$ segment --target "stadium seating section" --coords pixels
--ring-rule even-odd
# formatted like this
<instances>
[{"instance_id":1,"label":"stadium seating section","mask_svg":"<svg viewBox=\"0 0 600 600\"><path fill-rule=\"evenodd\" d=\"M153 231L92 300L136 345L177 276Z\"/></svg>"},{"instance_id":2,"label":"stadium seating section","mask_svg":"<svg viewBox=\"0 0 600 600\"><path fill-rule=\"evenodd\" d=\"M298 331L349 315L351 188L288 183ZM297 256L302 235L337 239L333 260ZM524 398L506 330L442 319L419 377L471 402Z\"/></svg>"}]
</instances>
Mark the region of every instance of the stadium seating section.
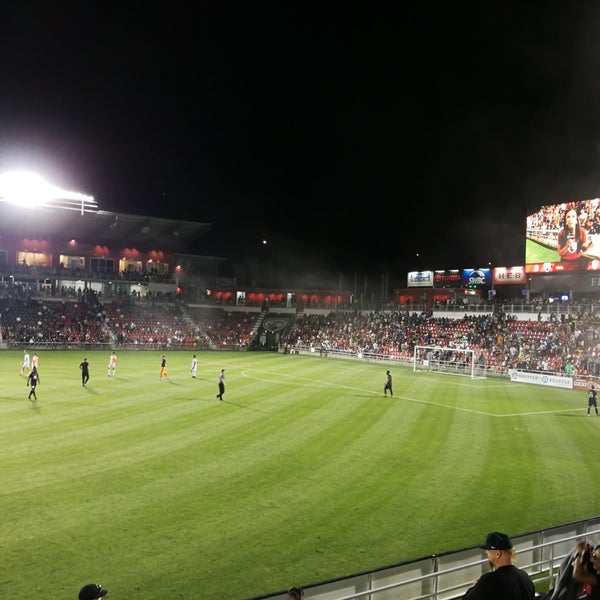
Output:
<instances>
[{"instance_id":1,"label":"stadium seating section","mask_svg":"<svg viewBox=\"0 0 600 600\"><path fill-rule=\"evenodd\" d=\"M484 314L466 314L459 318L433 317L431 313L403 311L342 312L325 314L301 314L281 320L289 324L278 334L278 349L313 348L342 352L351 355L373 355L383 359L410 362L416 344L475 349L479 366L501 372L514 368L560 372L570 363L578 374L600 376L600 345L598 341L598 321L593 312L583 311L546 319L515 320L501 311ZM85 291L72 298L36 298L24 294L6 293L0 298L0 324L3 343L10 347L32 346L61 348L84 346L156 349L252 349L264 315L256 312L232 312L224 307L189 307L185 303L169 300L112 299L104 303L93 291Z\"/></svg>"}]
</instances>

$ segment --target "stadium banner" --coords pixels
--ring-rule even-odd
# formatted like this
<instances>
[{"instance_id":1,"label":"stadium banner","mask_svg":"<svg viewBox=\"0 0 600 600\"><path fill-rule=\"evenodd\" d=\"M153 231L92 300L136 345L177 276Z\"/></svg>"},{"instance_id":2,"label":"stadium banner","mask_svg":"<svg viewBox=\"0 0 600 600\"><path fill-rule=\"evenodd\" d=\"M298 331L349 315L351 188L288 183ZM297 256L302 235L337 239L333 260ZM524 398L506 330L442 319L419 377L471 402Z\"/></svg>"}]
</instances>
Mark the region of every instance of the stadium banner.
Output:
<instances>
[{"instance_id":1,"label":"stadium banner","mask_svg":"<svg viewBox=\"0 0 600 600\"><path fill-rule=\"evenodd\" d=\"M407 276L407 287L433 287L433 271L422 271L418 272L409 272Z\"/></svg>"},{"instance_id":2,"label":"stadium banner","mask_svg":"<svg viewBox=\"0 0 600 600\"><path fill-rule=\"evenodd\" d=\"M498 267L493 269L492 281L494 285L517 284L524 284L526 281L526 275L524 267L520 266L516 267Z\"/></svg>"},{"instance_id":3,"label":"stadium banner","mask_svg":"<svg viewBox=\"0 0 600 600\"><path fill-rule=\"evenodd\" d=\"M462 283L465 287L483 285L491 285L492 278L491 269L487 268L480 269L462 269Z\"/></svg>"},{"instance_id":4,"label":"stadium banner","mask_svg":"<svg viewBox=\"0 0 600 600\"><path fill-rule=\"evenodd\" d=\"M572 389L573 387L573 378L565 376L544 374L545 373L527 372L514 369L509 369L508 372L511 381L519 383L535 384L539 385Z\"/></svg>"},{"instance_id":5,"label":"stadium banner","mask_svg":"<svg viewBox=\"0 0 600 600\"><path fill-rule=\"evenodd\" d=\"M597 387L599 386L599 382L598 382L597 378L589 377L582 375L573 375L573 385L574 389L585 390L589 389L590 385L593 384Z\"/></svg>"},{"instance_id":6,"label":"stadium banner","mask_svg":"<svg viewBox=\"0 0 600 600\"><path fill-rule=\"evenodd\" d=\"M433 284L435 288L446 288L451 287L456 288L460 288L462 283L461 279L461 275L459 270L435 270L434 275Z\"/></svg>"}]
</instances>

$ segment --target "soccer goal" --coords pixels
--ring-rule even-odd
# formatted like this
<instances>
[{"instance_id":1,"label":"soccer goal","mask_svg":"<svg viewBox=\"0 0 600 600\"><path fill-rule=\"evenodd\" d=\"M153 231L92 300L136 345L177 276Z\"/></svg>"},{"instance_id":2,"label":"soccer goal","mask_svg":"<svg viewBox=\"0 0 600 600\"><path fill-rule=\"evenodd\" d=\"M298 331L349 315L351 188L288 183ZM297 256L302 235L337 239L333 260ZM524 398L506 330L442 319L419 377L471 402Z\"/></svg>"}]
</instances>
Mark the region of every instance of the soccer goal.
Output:
<instances>
[{"instance_id":1,"label":"soccer goal","mask_svg":"<svg viewBox=\"0 0 600 600\"><path fill-rule=\"evenodd\" d=\"M477 374L476 370L477 364L475 351L471 349L442 347L434 346L417 346L414 348L413 367L413 372L434 372L464 376L474 379L480 379L486 377Z\"/></svg>"}]
</instances>

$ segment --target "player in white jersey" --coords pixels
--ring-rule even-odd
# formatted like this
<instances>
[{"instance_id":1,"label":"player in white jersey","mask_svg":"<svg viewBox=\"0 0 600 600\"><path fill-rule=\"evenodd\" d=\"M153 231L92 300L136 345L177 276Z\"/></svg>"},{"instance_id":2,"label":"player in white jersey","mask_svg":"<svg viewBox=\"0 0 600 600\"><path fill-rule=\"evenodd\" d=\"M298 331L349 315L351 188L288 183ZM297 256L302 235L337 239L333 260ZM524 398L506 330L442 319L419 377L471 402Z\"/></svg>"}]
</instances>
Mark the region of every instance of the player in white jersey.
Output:
<instances>
[{"instance_id":1,"label":"player in white jersey","mask_svg":"<svg viewBox=\"0 0 600 600\"><path fill-rule=\"evenodd\" d=\"M24 375L29 376L30 370L30 356L28 350L24 350L23 360L21 364L21 369L19 374L22 376Z\"/></svg>"},{"instance_id":2,"label":"player in white jersey","mask_svg":"<svg viewBox=\"0 0 600 600\"><path fill-rule=\"evenodd\" d=\"M115 376L116 368L116 359L117 361L116 352L112 351L109 359L107 376L110 377L114 377Z\"/></svg>"}]
</instances>

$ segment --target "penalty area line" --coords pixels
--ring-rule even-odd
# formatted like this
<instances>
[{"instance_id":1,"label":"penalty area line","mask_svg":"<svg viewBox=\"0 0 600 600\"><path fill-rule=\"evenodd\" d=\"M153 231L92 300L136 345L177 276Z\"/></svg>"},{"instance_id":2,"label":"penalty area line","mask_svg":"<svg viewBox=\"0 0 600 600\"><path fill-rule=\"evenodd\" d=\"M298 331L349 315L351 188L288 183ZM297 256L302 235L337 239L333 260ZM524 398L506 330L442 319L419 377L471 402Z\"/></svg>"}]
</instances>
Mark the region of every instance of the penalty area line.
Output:
<instances>
[{"instance_id":1,"label":"penalty area line","mask_svg":"<svg viewBox=\"0 0 600 600\"><path fill-rule=\"evenodd\" d=\"M498 414L487 411L464 407L447 405L425 400L410 397L394 395L393 400L397 399L418 404L485 416L498 418L528 416L548 414L557 414L569 412L580 412L586 408L533 411L519 413ZM249 379L269 383L277 384L324 388L328 387L358 392L368 393L378 397L383 396L380 392L369 389L321 381L293 375L285 375L284 380L280 379L268 379L261 377L251 376L246 370L242 370L241 375ZM282 374L276 374L279 378Z\"/></svg>"}]
</instances>

